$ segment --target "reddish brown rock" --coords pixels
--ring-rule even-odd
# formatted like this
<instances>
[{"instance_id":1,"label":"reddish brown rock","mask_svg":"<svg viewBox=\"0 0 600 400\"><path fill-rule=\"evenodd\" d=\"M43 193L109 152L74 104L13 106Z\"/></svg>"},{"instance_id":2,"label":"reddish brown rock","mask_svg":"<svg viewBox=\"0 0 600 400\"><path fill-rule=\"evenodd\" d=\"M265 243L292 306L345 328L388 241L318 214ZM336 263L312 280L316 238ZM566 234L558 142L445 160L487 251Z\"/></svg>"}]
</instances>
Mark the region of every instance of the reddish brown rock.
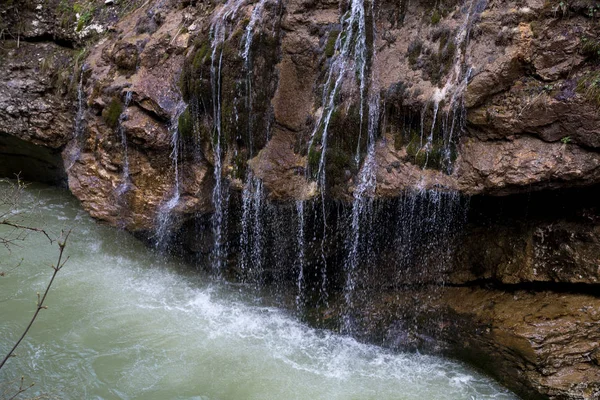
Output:
<instances>
[{"instance_id":1,"label":"reddish brown rock","mask_svg":"<svg viewBox=\"0 0 600 400\"><path fill-rule=\"evenodd\" d=\"M484 142L473 140L464 140L460 151L461 155L454 173L461 191L472 194L481 193L492 193L498 195L508 194L524 190L589 185L597 183L600 178L600 153L586 150L578 146L558 142L549 143L530 137L523 137L513 141L496 141Z\"/></svg>"}]
</instances>

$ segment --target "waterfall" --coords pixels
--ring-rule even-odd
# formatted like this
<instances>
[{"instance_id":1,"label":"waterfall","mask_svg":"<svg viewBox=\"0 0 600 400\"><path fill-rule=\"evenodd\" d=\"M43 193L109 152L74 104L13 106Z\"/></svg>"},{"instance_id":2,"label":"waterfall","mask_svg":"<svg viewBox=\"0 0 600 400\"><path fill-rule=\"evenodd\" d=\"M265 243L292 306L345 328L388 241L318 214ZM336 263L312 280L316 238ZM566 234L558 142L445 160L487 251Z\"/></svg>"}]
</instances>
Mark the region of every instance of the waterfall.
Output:
<instances>
[{"instance_id":1,"label":"waterfall","mask_svg":"<svg viewBox=\"0 0 600 400\"><path fill-rule=\"evenodd\" d=\"M242 230L240 238L240 254L238 267L245 275L259 280L263 269L264 259L263 249L265 240L263 226L265 216L263 214L265 196L262 181L255 176L248 168L242 193L242 213L241 224ZM244 61L246 92L246 111L248 115L247 136L248 158L254 154L254 149L252 123L253 118L252 101L252 59L251 48L256 25L261 18L264 7L268 0L261 0L254 7L250 19L242 37L240 55Z\"/></svg>"},{"instance_id":2,"label":"waterfall","mask_svg":"<svg viewBox=\"0 0 600 400\"><path fill-rule=\"evenodd\" d=\"M264 262L264 246L265 240L264 233L264 217L263 213L264 205L264 193L262 181L254 176L251 172L248 172L242 195L242 232L240 238L240 250L239 267L242 272L251 276L260 276Z\"/></svg>"},{"instance_id":3,"label":"waterfall","mask_svg":"<svg viewBox=\"0 0 600 400\"><path fill-rule=\"evenodd\" d=\"M215 209L212 220L214 240L213 263L213 268L220 272L225 263L227 252L225 240L226 232L227 214L229 199L229 190L223 178L223 160L224 154L222 131L221 86L221 72L223 57L223 45L228 36L229 21L234 18L244 2L243 0L228 0L212 19L210 32L211 38L211 79L213 103L213 137L214 171L215 185L213 190L212 201Z\"/></svg>"},{"instance_id":4,"label":"waterfall","mask_svg":"<svg viewBox=\"0 0 600 400\"><path fill-rule=\"evenodd\" d=\"M366 227L364 235L369 235L373 228L369 220L373 212L373 203L376 187L376 143L380 111L380 102L378 91L372 86L369 102L369 111L368 132L367 153L358 177L358 183L353 194L351 221L350 225L351 241L345 266L346 281L344 287L344 297L347 311L344 316L343 327L344 331L349 332L353 329L349 313L353 307L353 298L355 290L357 270L360 264L361 227Z\"/></svg>"},{"instance_id":5,"label":"waterfall","mask_svg":"<svg viewBox=\"0 0 600 400\"><path fill-rule=\"evenodd\" d=\"M126 115L126 111L131 101L132 97L132 91L127 91L125 96L123 110L119 117L118 122L118 130L121 141L123 148L123 163L122 182L119 186L117 190L118 196L122 196L129 190L130 184L129 168L128 149L126 133L122 123L125 121Z\"/></svg>"},{"instance_id":6,"label":"waterfall","mask_svg":"<svg viewBox=\"0 0 600 400\"><path fill-rule=\"evenodd\" d=\"M180 164L179 158L181 144L179 134L179 119L181 115L187 107L185 103L180 102L177 106L171 118L169 128L169 132L171 136L171 151L170 155L173 171L174 169L174 181L173 192L170 198L159 207L157 217L155 239L156 237L155 246L161 249L165 245L168 237L172 221L172 212L179 202L181 193Z\"/></svg>"},{"instance_id":7,"label":"waterfall","mask_svg":"<svg viewBox=\"0 0 600 400\"><path fill-rule=\"evenodd\" d=\"M248 140L248 153L250 158L254 153L254 148L252 127L253 119L253 107L252 78L253 71L252 66L252 59L251 48L254 36L256 24L260 21L265 5L270 0L260 0L254 7L250 20L245 29L241 42L242 47L241 52L241 56L244 61L244 67L246 74L246 105L248 116L247 136Z\"/></svg>"},{"instance_id":8,"label":"waterfall","mask_svg":"<svg viewBox=\"0 0 600 400\"><path fill-rule=\"evenodd\" d=\"M395 226L390 228L396 232L393 236L392 246L395 250L395 260L397 273L401 275L403 280L410 275L410 279L418 282L424 279L426 274L432 274L427 279L436 280L448 266L453 250L453 242L465 221L468 208L468 199L463 197L458 192L444 192L436 190L405 190L401 195L401 199L392 211L397 215Z\"/></svg>"},{"instance_id":9,"label":"waterfall","mask_svg":"<svg viewBox=\"0 0 600 400\"><path fill-rule=\"evenodd\" d=\"M328 131L332 116L337 104L336 99L347 73L356 73L360 84L361 102L360 106L361 126L363 114L363 100L366 87L365 78L367 58L365 14L363 0L352 0L350 9L342 18L342 31L336 40L333 59L328 71L326 82L324 86L322 98L323 110L310 139L308 149L309 154L316 151L317 141L321 144L319 162L316 177L321 192L325 191L326 181L325 172Z\"/></svg>"},{"instance_id":10,"label":"waterfall","mask_svg":"<svg viewBox=\"0 0 600 400\"><path fill-rule=\"evenodd\" d=\"M313 158L311 154L318 154L318 166L315 177L320 190L323 222L323 237L321 245L321 259L322 263L321 276L322 281L321 294L323 301L327 304L327 258L325 252L325 242L327 235L327 220L325 203L326 181L326 162L329 127L332 117L337 105L337 98L345 79L358 79L360 88L360 124L362 129L364 95L366 90L367 46L364 0L352 0L349 10L341 18L342 29L335 42L334 51L323 90L322 99L323 109L308 144L308 159ZM360 146L356 152L360 154ZM359 147L361 133L359 132ZM320 145L320 149L316 148ZM309 165L309 169L313 167Z\"/></svg>"},{"instance_id":11,"label":"waterfall","mask_svg":"<svg viewBox=\"0 0 600 400\"><path fill-rule=\"evenodd\" d=\"M305 244L305 226L304 203L302 200L296 200L296 208L298 224L297 233L297 263L298 267L297 284L296 306L298 310L301 310L304 304L304 290L305 280L304 274L306 245Z\"/></svg>"},{"instance_id":12,"label":"waterfall","mask_svg":"<svg viewBox=\"0 0 600 400\"><path fill-rule=\"evenodd\" d=\"M350 228L351 237L347 259L344 266L346 280L344 286L344 298L346 310L343 316L342 329L346 332L351 332L353 328L350 312L353 308L353 298L355 291L357 270L360 264L361 226L366 227L365 236L369 235L372 228L370 222L364 221L372 217L373 207L373 201L376 189L376 142L378 135L380 111L380 100L375 71L370 78L368 108L367 153L358 175L358 182L353 193L353 198ZM375 63L376 55L375 48L372 52L373 65ZM356 161L360 159L360 148L357 148ZM373 26L373 35L375 36L375 26ZM374 9L372 4L371 13Z\"/></svg>"},{"instance_id":13,"label":"waterfall","mask_svg":"<svg viewBox=\"0 0 600 400\"><path fill-rule=\"evenodd\" d=\"M464 19L453 39L453 45L456 49L450 70L450 74L443 88L437 88L431 98L429 104L426 104L421 113L421 139L419 152L425 151L424 170L430 162L430 157L434 151L439 151L440 155L439 167L447 173L452 173L452 147L464 127L465 119L465 112L463 100L463 95L471 75L472 69L469 65L469 61L464 50L468 45L473 24L487 5L487 0L470 0L464 7ZM423 143L424 116L431 104L433 114L431 128L426 143ZM439 144L434 143L434 137L438 116L440 105L444 100L446 103L440 128Z\"/></svg>"},{"instance_id":14,"label":"waterfall","mask_svg":"<svg viewBox=\"0 0 600 400\"><path fill-rule=\"evenodd\" d=\"M74 127L73 136L75 143L75 148L69 152L69 164L66 169L67 173L79 159L81 151L81 143L84 127L84 120L85 106L84 97L85 93L83 89L83 83L86 64L83 64L80 71L77 93L77 109Z\"/></svg>"}]
</instances>

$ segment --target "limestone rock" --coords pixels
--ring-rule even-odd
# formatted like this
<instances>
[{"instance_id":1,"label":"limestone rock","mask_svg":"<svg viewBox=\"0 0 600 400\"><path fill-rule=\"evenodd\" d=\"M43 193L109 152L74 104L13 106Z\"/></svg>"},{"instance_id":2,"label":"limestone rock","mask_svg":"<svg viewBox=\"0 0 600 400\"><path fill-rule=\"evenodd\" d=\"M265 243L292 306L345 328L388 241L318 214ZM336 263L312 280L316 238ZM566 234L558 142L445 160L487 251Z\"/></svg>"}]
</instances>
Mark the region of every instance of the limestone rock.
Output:
<instances>
[{"instance_id":1,"label":"limestone rock","mask_svg":"<svg viewBox=\"0 0 600 400\"><path fill-rule=\"evenodd\" d=\"M458 160L455 173L460 189L468 193L493 193L497 195L507 194L525 188L531 189L552 188L587 185L597 183L600 178L600 153L589 151L580 147L558 142L548 143L532 137L523 137L513 141L498 141L484 142L472 140L466 140L463 144L460 152L462 157Z\"/></svg>"}]
</instances>

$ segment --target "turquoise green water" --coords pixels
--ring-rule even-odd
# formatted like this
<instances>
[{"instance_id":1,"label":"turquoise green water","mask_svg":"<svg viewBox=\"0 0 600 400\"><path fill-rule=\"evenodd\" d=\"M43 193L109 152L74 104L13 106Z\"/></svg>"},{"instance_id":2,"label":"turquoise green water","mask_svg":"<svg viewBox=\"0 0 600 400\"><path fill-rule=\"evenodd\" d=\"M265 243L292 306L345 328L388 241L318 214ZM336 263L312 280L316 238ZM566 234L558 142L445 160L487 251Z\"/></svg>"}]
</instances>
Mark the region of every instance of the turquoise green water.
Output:
<instances>
[{"instance_id":1,"label":"turquoise green water","mask_svg":"<svg viewBox=\"0 0 600 400\"><path fill-rule=\"evenodd\" d=\"M21 376L36 384L24 397L42 393L58 399L229 399L233 400L260 399L374 399L516 399L513 395L487 378L461 364L437 357L389 352L381 348L358 343L350 338L310 328L279 309L262 306L241 287L212 281L188 270L174 261L166 261L123 232L100 225L87 216L66 191L34 185L28 189L27 200L36 204L28 223L57 232L62 228L75 228L65 253L71 258L58 276L47 302L49 309L43 312L16 354L0 372L0 389L8 387ZM0 350L4 355L25 326L34 310L37 291L43 291L53 271L47 266L55 261L57 251L42 236L33 234L9 255L2 248L0 270L8 270L23 256L23 264L0 279Z\"/></svg>"}]
</instances>

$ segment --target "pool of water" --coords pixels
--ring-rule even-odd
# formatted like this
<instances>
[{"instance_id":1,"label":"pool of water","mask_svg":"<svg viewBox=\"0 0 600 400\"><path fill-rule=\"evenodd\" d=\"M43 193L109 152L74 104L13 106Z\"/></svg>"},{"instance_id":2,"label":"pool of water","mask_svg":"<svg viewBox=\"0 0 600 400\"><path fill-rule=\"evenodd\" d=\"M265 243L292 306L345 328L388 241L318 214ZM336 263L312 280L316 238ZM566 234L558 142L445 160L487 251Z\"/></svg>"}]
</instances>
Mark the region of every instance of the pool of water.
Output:
<instances>
[{"instance_id":1,"label":"pool of water","mask_svg":"<svg viewBox=\"0 0 600 400\"><path fill-rule=\"evenodd\" d=\"M27 398L39 394L62 399L186 399L206 400L295 399L354 400L419 399L517 399L514 395L485 376L455 361L426 355L395 353L379 347L358 343L354 339L309 327L281 309L263 306L259 300L242 286L215 281L157 254L124 232L99 224L89 217L67 191L33 184L26 190L25 203L33 207L23 222L55 232L72 227L73 233L64 252L71 258L58 276L47 300L48 309L43 311L25 340L0 372L0 391L15 387L22 375L26 382L35 382L35 386L23 395ZM6 276L0 278L0 352L3 356L18 338L34 311L37 292L43 292L52 272L49 265L55 262L58 250L41 235L32 234L9 253L1 248L0 271L7 271ZM8 232L6 227L0 227L0 234Z\"/></svg>"}]
</instances>

